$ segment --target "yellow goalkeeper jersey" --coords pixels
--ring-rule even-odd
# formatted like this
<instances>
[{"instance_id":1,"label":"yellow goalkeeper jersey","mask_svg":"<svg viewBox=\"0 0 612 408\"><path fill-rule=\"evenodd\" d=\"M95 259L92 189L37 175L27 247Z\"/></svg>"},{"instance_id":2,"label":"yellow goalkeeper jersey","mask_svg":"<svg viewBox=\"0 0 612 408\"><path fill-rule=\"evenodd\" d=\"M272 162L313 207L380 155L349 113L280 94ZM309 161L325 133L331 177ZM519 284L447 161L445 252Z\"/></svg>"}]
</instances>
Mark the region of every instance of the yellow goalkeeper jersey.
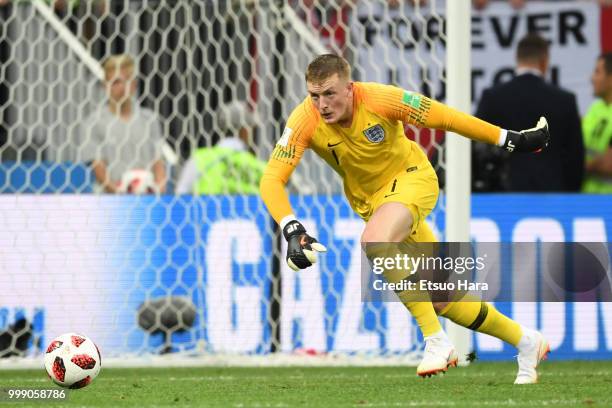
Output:
<instances>
[{"instance_id":1,"label":"yellow goalkeeper jersey","mask_svg":"<svg viewBox=\"0 0 612 408\"><path fill-rule=\"evenodd\" d=\"M466 114L462 113L424 96L387 84L354 82L353 117L351 127L344 128L337 124L327 124L321 118L309 96L294 109L287 122L284 131L271 156L261 181L261 192L266 205L277 222L292 212L284 186L306 149L311 148L332 167L343 179L345 194L354 209L366 205L371 197L399 173L422 162L424 156L418 145L405 137L403 123L454 131L476 140L497 144L500 133L500 128Z\"/></svg>"}]
</instances>

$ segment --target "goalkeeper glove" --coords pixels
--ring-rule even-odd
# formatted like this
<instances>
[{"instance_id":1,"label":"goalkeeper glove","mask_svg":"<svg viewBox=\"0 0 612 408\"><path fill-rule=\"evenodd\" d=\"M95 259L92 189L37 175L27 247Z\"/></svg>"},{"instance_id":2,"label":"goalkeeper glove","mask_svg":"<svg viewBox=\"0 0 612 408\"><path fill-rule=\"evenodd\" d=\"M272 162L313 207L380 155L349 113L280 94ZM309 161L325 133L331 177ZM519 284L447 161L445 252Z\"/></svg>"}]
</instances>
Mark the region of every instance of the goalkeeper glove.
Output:
<instances>
[{"instance_id":1,"label":"goalkeeper glove","mask_svg":"<svg viewBox=\"0 0 612 408\"><path fill-rule=\"evenodd\" d=\"M325 246L321 244L314 238L308 235L302 224L295 219L286 224L283 230L283 234L288 243L286 259L288 266L295 271L307 268L317 261L317 257L316 252L326 252L327 250Z\"/></svg>"},{"instance_id":2,"label":"goalkeeper glove","mask_svg":"<svg viewBox=\"0 0 612 408\"><path fill-rule=\"evenodd\" d=\"M548 128L548 123L544 117L540 117L536 127L518 132L508 130L506 139L503 145L504 149L510 152L538 152L547 147L550 141L550 136Z\"/></svg>"}]
</instances>

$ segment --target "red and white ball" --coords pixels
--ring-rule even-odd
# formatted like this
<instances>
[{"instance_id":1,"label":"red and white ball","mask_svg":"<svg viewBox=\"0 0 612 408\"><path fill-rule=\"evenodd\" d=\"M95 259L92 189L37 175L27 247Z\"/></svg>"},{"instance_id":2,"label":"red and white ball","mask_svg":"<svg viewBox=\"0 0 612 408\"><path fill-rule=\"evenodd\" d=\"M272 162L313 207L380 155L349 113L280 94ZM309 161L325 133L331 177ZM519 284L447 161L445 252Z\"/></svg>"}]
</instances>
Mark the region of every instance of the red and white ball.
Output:
<instances>
[{"instance_id":1,"label":"red and white ball","mask_svg":"<svg viewBox=\"0 0 612 408\"><path fill-rule=\"evenodd\" d=\"M96 345L88 337L74 333L67 333L57 337L50 342L45 353L45 368L51 380L60 386L75 389L84 387L91 383L99 373L101 366L101 355Z\"/></svg>"},{"instance_id":2,"label":"red and white ball","mask_svg":"<svg viewBox=\"0 0 612 408\"><path fill-rule=\"evenodd\" d=\"M154 176L152 172L141 169L133 169L124 173L118 187L119 193L130 194L156 194L158 190L154 180Z\"/></svg>"}]
</instances>

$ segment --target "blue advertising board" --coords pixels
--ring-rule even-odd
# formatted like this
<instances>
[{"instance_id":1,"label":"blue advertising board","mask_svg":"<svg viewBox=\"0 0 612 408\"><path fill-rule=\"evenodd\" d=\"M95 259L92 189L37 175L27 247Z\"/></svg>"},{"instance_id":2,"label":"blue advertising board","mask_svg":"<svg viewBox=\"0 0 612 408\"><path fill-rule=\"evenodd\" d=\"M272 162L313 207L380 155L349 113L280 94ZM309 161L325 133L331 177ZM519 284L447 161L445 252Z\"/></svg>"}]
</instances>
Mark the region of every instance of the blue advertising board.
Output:
<instances>
[{"instance_id":1,"label":"blue advertising board","mask_svg":"<svg viewBox=\"0 0 612 408\"><path fill-rule=\"evenodd\" d=\"M197 310L193 328L171 335L174 349L203 349L209 352L263 354L271 351L274 336L279 335L281 351L309 349L319 352L390 354L414 350L421 339L411 318L400 303L363 303L361 297L361 270L360 237L364 225L341 196L292 196L291 201L297 216L328 249L314 266L297 274L285 266L283 241L259 197L221 196L199 197L183 196L0 196L0 209L6 216L6 227L0 234L4 253L2 273L6 275L0 314L0 322L4 328L23 315L34 322L35 333L44 340L66 331L84 332L94 338L109 353L158 351L164 340L160 334L149 334L138 325L138 311L146 300L175 296L187 297ZM473 195L471 231L474 242L607 242L612 232L612 197L583 195ZM553 359L612 359L612 303L557 303L499 302L495 307L527 326L542 330L551 343ZM473 344L481 359L513 359L517 351L496 339L477 333ZM503 277L518 273L510 268L500 270ZM435 228L443 229L438 215ZM17 269L21 279L11 278Z\"/></svg>"}]
</instances>

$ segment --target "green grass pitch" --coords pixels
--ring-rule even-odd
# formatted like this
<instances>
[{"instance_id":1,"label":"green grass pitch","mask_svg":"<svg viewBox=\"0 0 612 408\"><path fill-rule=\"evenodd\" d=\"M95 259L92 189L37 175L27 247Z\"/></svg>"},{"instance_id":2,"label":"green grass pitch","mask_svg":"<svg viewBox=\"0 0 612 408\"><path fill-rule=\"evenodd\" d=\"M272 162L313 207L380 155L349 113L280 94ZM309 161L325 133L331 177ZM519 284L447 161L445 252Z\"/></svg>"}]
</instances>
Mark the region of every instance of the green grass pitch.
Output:
<instances>
[{"instance_id":1,"label":"green grass pitch","mask_svg":"<svg viewBox=\"0 0 612 408\"><path fill-rule=\"evenodd\" d=\"M340 367L318 368L291 367L273 368L179 368L121 369L103 368L98 378L86 389L70 391L68 400L60 403L38 402L12 403L8 406L58 407L285 407L493 407L497 406L510 407L608 407L612 405L612 362L544 362L540 368L540 383L536 385L513 386L516 364L509 362L497 363L477 362L468 367L453 368L446 375L423 379L416 376L414 367ZM0 370L0 388L54 388L45 373L38 370Z\"/></svg>"}]
</instances>

